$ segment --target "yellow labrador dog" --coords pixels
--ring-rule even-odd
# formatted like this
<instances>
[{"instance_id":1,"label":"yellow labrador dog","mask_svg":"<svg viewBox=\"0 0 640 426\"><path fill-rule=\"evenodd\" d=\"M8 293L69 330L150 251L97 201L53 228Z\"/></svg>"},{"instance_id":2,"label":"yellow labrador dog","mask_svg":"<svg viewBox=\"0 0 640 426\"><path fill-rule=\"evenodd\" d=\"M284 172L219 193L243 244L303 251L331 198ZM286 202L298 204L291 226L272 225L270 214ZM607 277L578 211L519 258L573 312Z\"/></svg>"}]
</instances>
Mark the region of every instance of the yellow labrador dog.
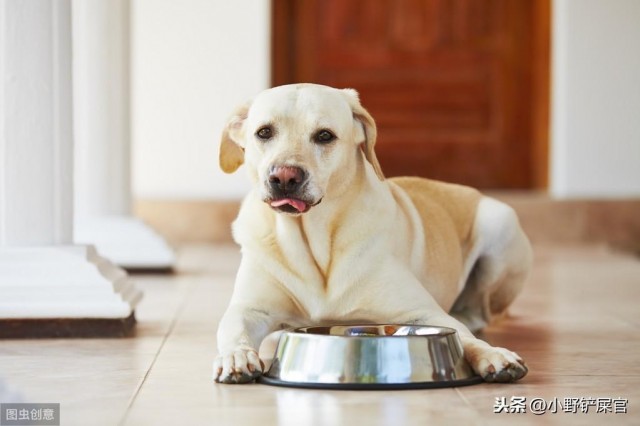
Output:
<instances>
[{"instance_id":1,"label":"yellow labrador dog","mask_svg":"<svg viewBox=\"0 0 640 426\"><path fill-rule=\"evenodd\" d=\"M418 178L385 179L375 155L376 127L373 119L359 102L357 91L310 84L280 86L260 93L251 103L241 106L230 119L223 134L220 149L220 167L229 174L245 163L253 186L243 202L233 229L234 240L242 247L242 257L231 301L218 328L219 355L214 362L214 381L225 383L251 382L262 373L263 366L256 351L266 335L283 327L355 322L420 324L452 327L458 331L467 361L486 381L509 382L522 378L528 371L521 357L507 349L494 347L475 337L470 330L480 330L494 316L503 312L519 293L531 267L531 247L512 208L467 187Z\"/></svg>"}]
</instances>

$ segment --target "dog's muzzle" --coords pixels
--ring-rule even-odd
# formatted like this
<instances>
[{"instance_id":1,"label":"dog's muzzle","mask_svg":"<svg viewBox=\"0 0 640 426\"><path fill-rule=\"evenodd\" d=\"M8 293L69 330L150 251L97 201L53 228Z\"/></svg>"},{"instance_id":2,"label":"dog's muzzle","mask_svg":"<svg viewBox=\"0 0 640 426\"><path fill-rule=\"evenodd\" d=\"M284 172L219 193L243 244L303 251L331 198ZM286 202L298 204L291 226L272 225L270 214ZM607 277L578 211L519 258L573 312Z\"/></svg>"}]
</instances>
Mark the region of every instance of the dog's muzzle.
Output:
<instances>
[{"instance_id":1,"label":"dog's muzzle","mask_svg":"<svg viewBox=\"0 0 640 426\"><path fill-rule=\"evenodd\" d=\"M281 212L295 214L303 213L309 210L313 206L319 203L308 199L304 194L304 190L307 182L307 174L301 167L293 166L276 165L271 167L268 178L269 198L265 201L274 209Z\"/></svg>"}]
</instances>

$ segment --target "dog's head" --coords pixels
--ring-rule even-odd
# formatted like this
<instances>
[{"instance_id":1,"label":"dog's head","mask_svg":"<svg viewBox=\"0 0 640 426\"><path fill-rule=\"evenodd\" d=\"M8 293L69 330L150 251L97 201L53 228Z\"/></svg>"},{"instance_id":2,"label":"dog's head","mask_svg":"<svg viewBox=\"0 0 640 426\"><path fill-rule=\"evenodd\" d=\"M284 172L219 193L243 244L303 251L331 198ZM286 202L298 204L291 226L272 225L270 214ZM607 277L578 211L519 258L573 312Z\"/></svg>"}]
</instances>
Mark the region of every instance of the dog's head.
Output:
<instances>
[{"instance_id":1,"label":"dog's head","mask_svg":"<svg viewBox=\"0 0 640 426\"><path fill-rule=\"evenodd\" d=\"M376 126L371 116L360 104L357 92L352 89L340 90L325 86L309 84L297 84L278 87L264 91L251 102L239 107L228 121L223 132L220 148L220 165L223 171L231 174L244 163L248 168L249 174L262 199L278 212L296 215L304 213L319 203L327 194L338 194L349 185L362 151L381 180L383 176L374 151L376 136Z\"/></svg>"}]
</instances>

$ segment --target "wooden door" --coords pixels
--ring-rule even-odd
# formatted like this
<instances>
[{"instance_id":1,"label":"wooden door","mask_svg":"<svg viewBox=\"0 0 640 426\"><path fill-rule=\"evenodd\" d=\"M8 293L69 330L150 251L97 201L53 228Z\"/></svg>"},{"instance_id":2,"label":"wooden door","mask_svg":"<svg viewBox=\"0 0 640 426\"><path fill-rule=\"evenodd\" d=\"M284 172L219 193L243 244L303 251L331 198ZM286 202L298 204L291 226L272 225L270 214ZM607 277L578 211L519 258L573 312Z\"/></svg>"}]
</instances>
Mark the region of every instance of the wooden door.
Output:
<instances>
[{"instance_id":1,"label":"wooden door","mask_svg":"<svg viewBox=\"0 0 640 426\"><path fill-rule=\"evenodd\" d=\"M313 82L341 88L352 87L360 92L362 102L377 121L379 136L376 150L386 176L415 175L461 183L483 188L529 188L545 186L546 160L548 33L548 0L273 0L273 85L300 82Z\"/></svg>"}]
</instances>

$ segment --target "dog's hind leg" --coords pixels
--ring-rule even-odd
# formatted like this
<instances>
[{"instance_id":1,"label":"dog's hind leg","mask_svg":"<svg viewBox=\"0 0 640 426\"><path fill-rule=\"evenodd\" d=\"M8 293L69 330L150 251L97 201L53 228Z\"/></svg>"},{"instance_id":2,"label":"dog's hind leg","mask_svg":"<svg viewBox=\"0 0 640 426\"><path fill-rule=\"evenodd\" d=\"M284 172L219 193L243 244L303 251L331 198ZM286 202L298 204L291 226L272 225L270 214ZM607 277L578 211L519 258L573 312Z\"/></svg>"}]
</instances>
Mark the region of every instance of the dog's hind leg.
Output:
<instances>
[{"instance_id":1,"label":"dog's hind leg","mask_svg":"<svg viewBox=\"0 0 640 426\"><path fill-rule=\"evenodd\" d=\"M473 333L481 330L496 316L504 312L520 292L531 268L532 254L530 243L521 228L517 217L512 208L503 203L485 196L479 203L474 226L475 243L470 256L471 267L462 290L449 313L466 325Z\"/></svg>"}]
</instances>

